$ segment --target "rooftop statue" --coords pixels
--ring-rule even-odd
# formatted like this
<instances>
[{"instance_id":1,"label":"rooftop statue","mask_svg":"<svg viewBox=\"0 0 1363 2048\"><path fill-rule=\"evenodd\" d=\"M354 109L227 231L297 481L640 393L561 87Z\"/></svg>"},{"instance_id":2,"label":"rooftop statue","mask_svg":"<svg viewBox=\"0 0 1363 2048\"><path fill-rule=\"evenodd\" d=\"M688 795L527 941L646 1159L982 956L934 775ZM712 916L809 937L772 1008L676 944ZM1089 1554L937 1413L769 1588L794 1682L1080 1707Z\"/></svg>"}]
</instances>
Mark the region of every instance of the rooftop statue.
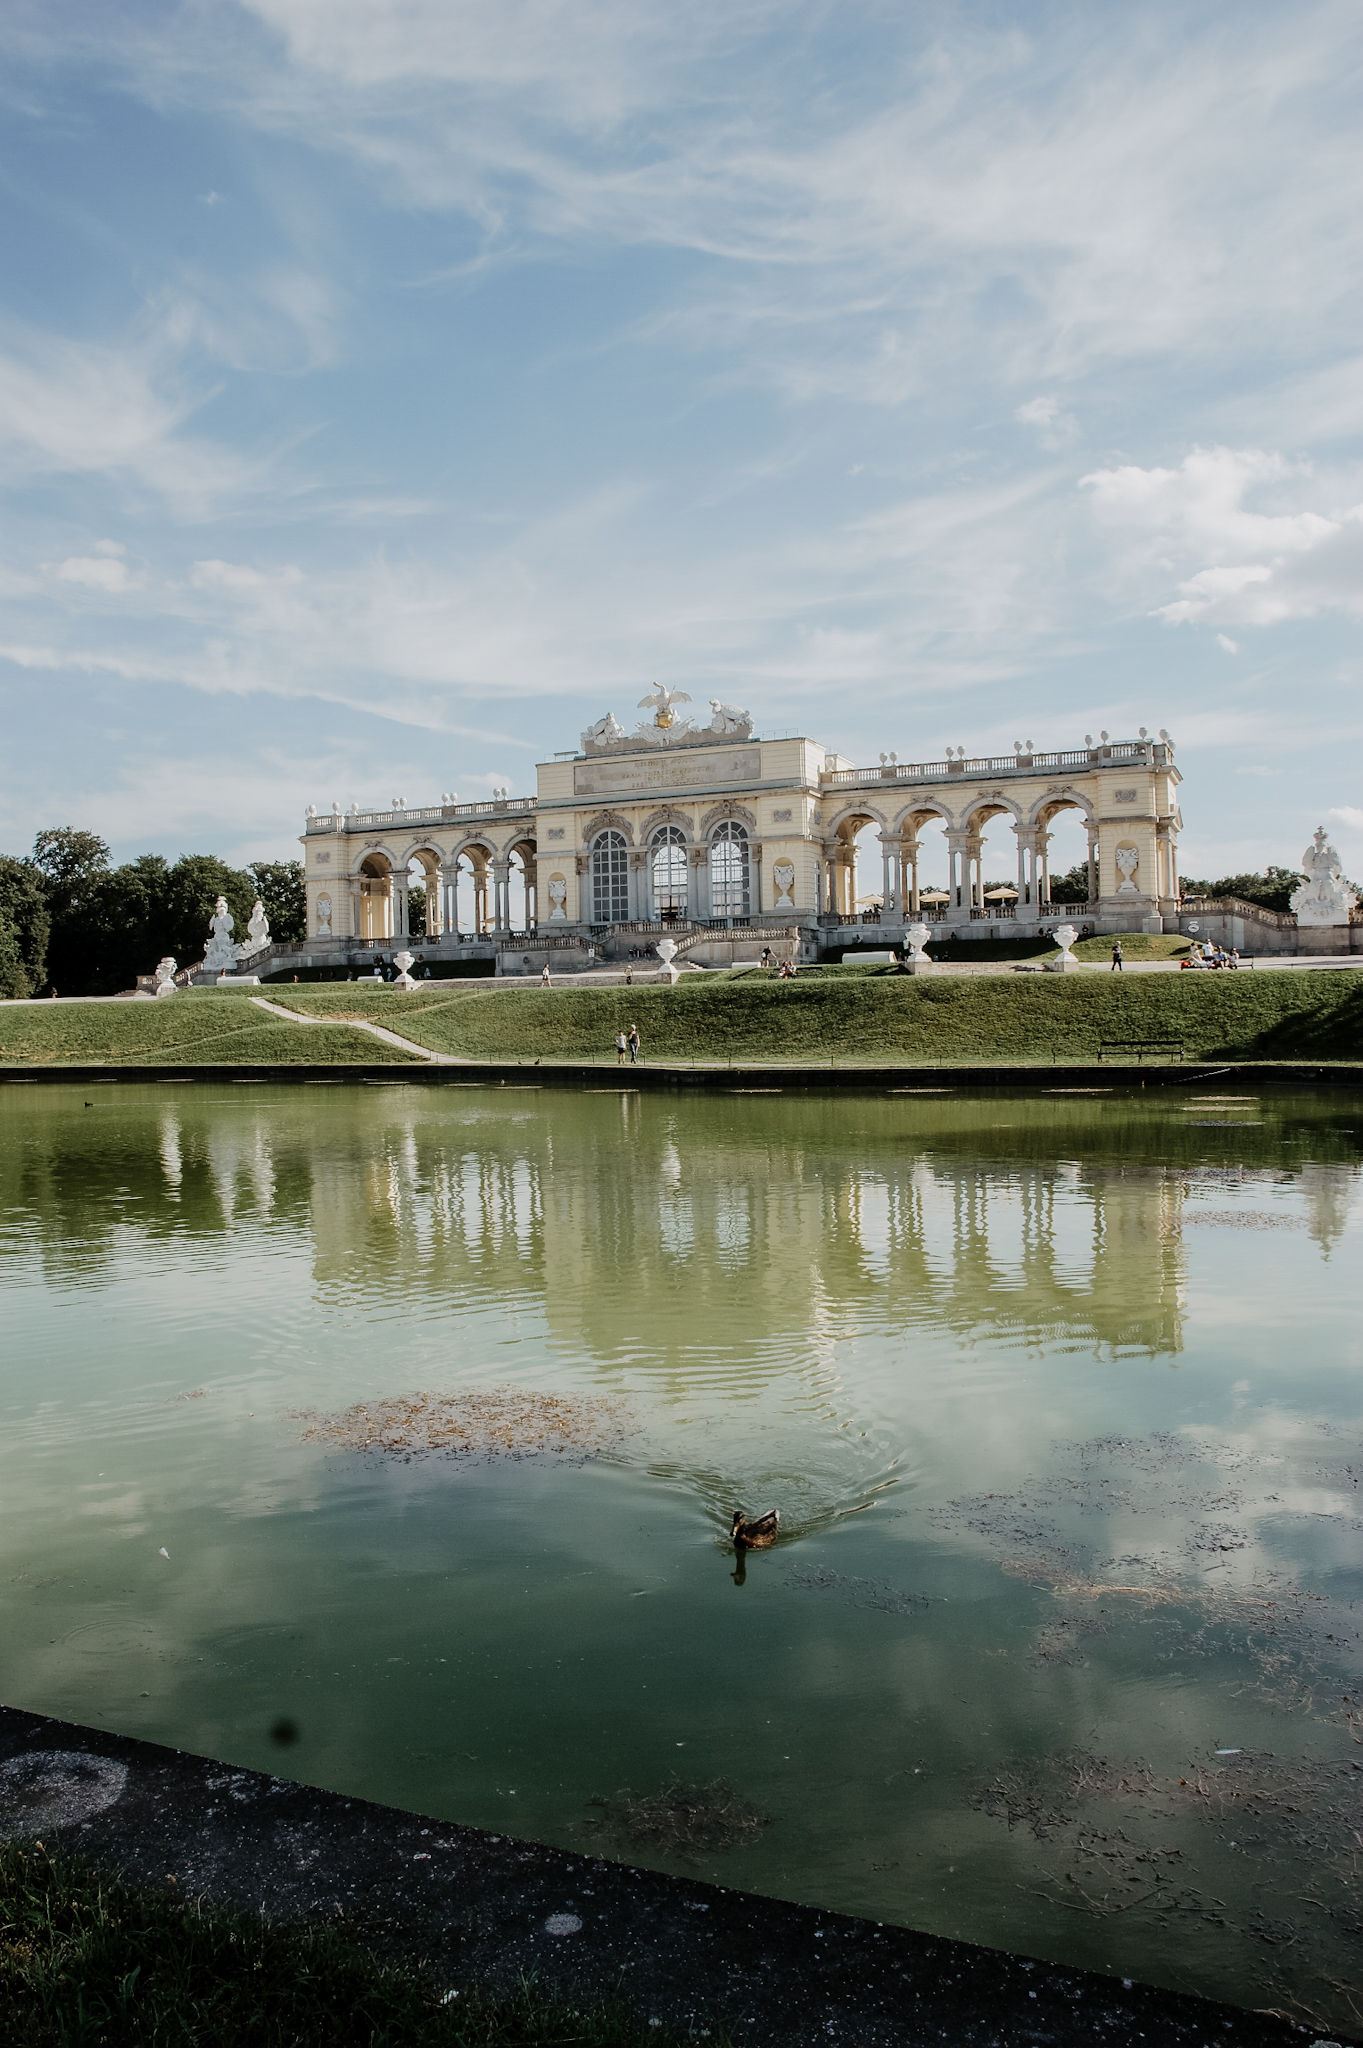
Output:
<instances>
[{"instance_id":1,"label":"rooftop statue","mask_svg":"<svg viewBox=\"0 0 1363 2048\"><path fill-rule=\"evenodd\" d=\"M656 686L640 700L638 708L644 709L652 708L655 713L653 723L659 730L665 730L673 726L676 721L673 706L678 703L688 703L692 701L688 693L680 690L668 690L660 685Z\"/></svg>"},{"instance_id":2,"label":"rooftop statue","mask_svg":"<svg viewBox=\"0 0 1363 2048\"><path fill-rule=\"evenodd\" d=\"M712 698L708 700L713 714L710 724L710 731L720 736L749 737L752 731L752 718L749 711L721 703L718 699Z\"/></svg>"},{"instance_id":3,"label":"rooftop statue","mask_svg":"<svg viewBox=\"0 0 1363 2048\"><path fill-rule=\"evenodd\" d=\"M625 730L619 723L612 712L595 722L579 735L584 753L620 741L627 737Z\"/></svg>"},{"instance_id":4,"label":"rooftop statue","mask_svg":"<svg viewBox=\"0 0 1363 2048\"><path fill-rule=\"evenodd\" d=\"M1357 894L1342 877L1342 865L1337 851L1328 841L1324 828L1320 826L1302 857L1302 866L1306 879L1288 899L1300 926L1347 926L1358 901Z\"/></svg>"}]
</instances>

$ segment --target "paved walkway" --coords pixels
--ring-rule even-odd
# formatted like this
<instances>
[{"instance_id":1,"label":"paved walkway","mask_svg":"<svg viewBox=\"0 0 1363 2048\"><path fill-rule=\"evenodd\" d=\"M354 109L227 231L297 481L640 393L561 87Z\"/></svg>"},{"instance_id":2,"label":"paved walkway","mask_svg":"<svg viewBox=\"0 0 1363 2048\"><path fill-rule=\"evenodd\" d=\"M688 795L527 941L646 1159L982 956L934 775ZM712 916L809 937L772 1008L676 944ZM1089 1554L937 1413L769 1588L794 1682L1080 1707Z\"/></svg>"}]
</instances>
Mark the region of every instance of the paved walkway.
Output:
<instances>
[{"instance_id":1,"label":"paved walkway","mask_svg":"<svg viewBox=\"0 0 1363 2048\"><path fill-rule=\"evenodd\" d=\"M457 1056L437 1053L382 1026L363 1020L350 1018L343 1020L347 1028L365 1032L379 1040L415 1056L427 1064L462 1066L474 1063ZM276 1004L262 997L250 997L250 1002L276 1017L293 1024L307 1026L340 1020L305 1016Z\"/></svg>"}]
</instances>

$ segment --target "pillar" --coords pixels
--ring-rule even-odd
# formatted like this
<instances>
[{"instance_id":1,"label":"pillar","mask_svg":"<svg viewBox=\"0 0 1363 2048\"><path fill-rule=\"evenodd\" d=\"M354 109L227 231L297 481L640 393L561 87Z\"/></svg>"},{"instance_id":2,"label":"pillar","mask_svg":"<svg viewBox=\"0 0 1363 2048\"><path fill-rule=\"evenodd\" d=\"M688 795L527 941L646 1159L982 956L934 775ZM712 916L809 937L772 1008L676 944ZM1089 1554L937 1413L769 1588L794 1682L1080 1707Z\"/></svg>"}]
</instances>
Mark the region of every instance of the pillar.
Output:
<instances>
[{"instance_id":1,"label":"pillar","mask_svg":"<svg viewBox=\"0 0 1363 2048\"><path fill-rule=\"evenodd\" d=\"M1098 853L1097 849L1098 835L1096 823L1090 818L1086 821L1088 846L1087 856L1088 878L1088 897L1090 902L1096 902L1099 895Z\"/></svg>"}]
</instances>

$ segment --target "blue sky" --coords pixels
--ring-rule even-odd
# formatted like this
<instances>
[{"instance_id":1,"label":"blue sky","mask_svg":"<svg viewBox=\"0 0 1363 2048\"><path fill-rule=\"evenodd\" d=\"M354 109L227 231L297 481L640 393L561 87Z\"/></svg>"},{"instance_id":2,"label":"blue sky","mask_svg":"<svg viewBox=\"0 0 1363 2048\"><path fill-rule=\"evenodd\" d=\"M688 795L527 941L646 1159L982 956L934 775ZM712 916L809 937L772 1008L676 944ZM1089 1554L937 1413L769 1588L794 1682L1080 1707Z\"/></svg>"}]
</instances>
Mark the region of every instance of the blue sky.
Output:
<instances>
[{"instance_id":1,"label":"blue sky","mask_svg":"<svg viewBox=\"0 0 1363 2048\"><path fill-rule=\"evenodd\" d=\"M1294 862L1323 818L1355 875L1363 872L1359 689L1363 598L1363 223L1359 141L1363 21L1355 5L1005 6L688 0L10 0L0 16L0 686L5 691L0 846L20 852L50 823L97 828L117 852L215 850L237 860L291 856L304 805L533 789L533 764L612 708L623 719L654 680L751 708L761 731L807 731L856 760L1081 743L1084 732L1169 728L1184 772L1186 873Z\"/></svg>"}]
</instances>

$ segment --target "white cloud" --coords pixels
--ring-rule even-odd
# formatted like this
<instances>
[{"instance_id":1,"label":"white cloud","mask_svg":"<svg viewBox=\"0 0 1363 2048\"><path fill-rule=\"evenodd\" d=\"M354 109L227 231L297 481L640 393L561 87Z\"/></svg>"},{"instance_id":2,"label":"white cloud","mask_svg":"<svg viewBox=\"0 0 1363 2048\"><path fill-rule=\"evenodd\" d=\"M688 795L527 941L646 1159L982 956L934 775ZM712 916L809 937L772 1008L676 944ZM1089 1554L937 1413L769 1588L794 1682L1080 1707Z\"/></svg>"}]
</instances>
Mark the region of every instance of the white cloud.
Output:
<instances>
[{"instance_id":1,"label":"white cloud","mask_svg":"<svg viewBox=\"0 0 1363 2048\"><path fill-rule=\"evenodd\" d=\"M1239 644L1224 634L1218 634L1217 643L1226 653L1235 654L1239 652Z\"/></svg>"},{"instance_id":2,"label":"white cloud","mask_svg":"<svg viewBox=\"0 0 1363 2048\"><path fill-rule=\"evenodd\" d=\"M1195 448L1177 469L1126 466L1094 472L1080 480L1102 525L1137 536L1146 561L1167 569L1181 556L1206 563L1178 583L1179 597L1155 609L1169 623L1260 625L1313 616L1328 608L1363 613L1363 503L1329 510L1256 510L1246 502L1253 491L1270 493L1280 504L1319 489L1309 468L1260 449Z\"/></svg>"},{"instance_id":3,"label":"white cloud","mask_svg":"<svg viewBox=\"0 0 1363 2048\"><path fill-rule=\"evenodd\" d=\"M113 555L104 554L94 557L71 557L56 565L47 565L49 572L62 581L79 584L110 593L120 593L137 587L125 563Z\"/></svg>"},{"instance_id":4,"label":"white cloud","mask_svg":"<svg viewBox=\"0 0 1363 2048\"><path fill-rule=\"evenodd\" d=\"M167 310L149 331L121 345L76 341L53 333L11 325L0 337L0 439L11 487L26 476L103 474L149 486L183 513L200 517L211 505L259 480L261 466L223 447L184 434L185 423L212 392L206 381L192 389L181 368L195 335L194 309L181 305Z\"/></svg>"}]
</instances>

